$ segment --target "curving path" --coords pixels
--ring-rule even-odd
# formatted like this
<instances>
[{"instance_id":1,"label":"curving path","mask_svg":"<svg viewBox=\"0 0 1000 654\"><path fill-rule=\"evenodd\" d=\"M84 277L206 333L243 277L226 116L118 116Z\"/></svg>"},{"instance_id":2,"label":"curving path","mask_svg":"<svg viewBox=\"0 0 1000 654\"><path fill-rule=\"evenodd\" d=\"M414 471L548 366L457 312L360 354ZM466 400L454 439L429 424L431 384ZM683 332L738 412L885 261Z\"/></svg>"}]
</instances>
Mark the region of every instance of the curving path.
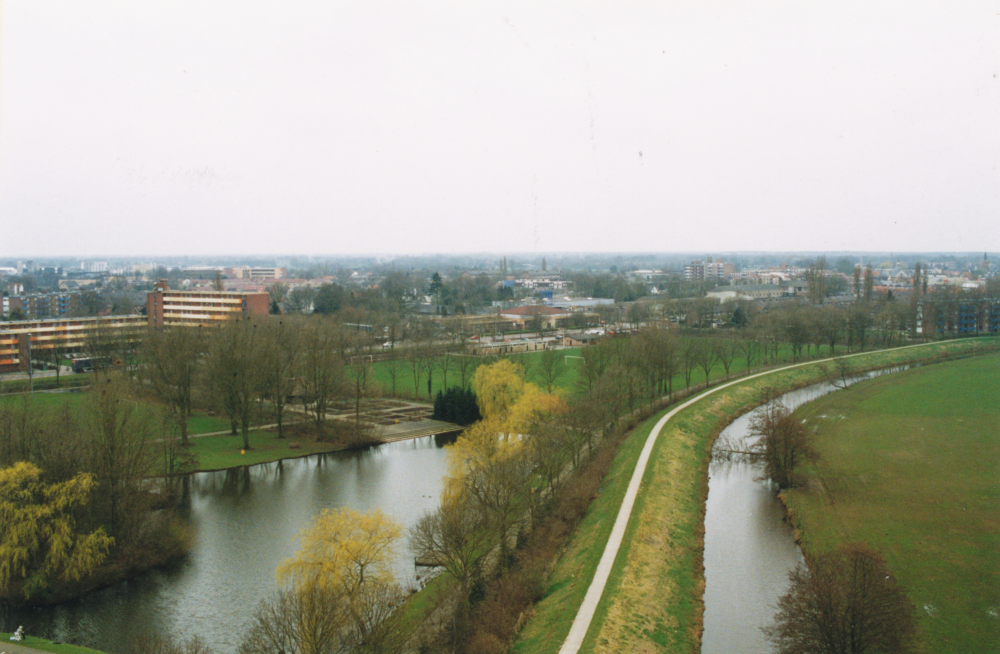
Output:
<instances>
[{"instance_id":1,"label":"curving path","mask_svg":"<svg viewBox=\"0 0 1000 654\"><path fill-rule=\"evenodd\" d=\"M570 631L558 654L577 654L586 636L620 548L648 461L660 431L677 413L711 395L736 384L775 373L809 365L814 365L839 359L875 354L891 350L874 350L785 366L744 377L722 384L682 403L664 415L652 429L641 452L611 533L590 585L571 627ZM890 349L894 351L936 344L929 342Z\"/></svg>"}]
</instances>

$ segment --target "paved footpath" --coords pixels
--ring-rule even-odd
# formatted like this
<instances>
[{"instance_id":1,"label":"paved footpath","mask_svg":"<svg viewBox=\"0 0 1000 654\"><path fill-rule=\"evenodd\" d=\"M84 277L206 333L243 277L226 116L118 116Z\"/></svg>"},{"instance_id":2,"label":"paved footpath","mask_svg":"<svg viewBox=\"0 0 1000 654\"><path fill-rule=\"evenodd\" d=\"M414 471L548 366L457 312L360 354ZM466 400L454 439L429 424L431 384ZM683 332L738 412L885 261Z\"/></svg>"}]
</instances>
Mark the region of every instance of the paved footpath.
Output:
<instances>
[{"instance_id":1,"label":"paved footpath","mask_svg":"<svg viewBox=\"0 0 1000 654\"><path fill-rule=\"evenodd\" d=\"M43 650L26 647L17 643L5 641L0 641L0 654L37 654Z\"/></svg>"},{"instance_id":2,"label":"paved footpath","mask_svg":"<svg viewBox=\"0 0 1000 654\"><path fill-rule=\"evenodd\" d=\"M584 641L601 598L622 542L624 535L652 449L661 430L678 412L709 396L730 386L767 375L808 365L813 365L835 360L830 358L786 366L737 379L709 390L687 401L671 410L661 418L650 432L636 465L610 536L591 583L571 627L570 631L558 654L577 654ZM880 351L867 351L835 358L839 359L878 353ZM925 343L901 348L893 348L893 351L929 345L934 343Z\"/></svg>"}]
</instances>

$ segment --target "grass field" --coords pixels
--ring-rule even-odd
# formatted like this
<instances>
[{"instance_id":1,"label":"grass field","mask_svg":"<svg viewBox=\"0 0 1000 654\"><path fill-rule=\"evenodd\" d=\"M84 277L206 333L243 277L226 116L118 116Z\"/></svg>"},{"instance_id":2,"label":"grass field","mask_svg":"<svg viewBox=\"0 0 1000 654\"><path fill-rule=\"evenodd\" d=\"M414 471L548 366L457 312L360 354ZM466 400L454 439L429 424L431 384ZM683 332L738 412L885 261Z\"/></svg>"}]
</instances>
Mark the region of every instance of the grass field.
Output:
<instances>
[{"instance_id":1,"label":"grass field","mask_svg":"<svg viewBox=\"0 0 1000 654\"><path fill-rule=\"evenodd\" d=\"M31 649L59 654L102 654L100 651L80 646L65 644L58 644L42 639L30 636L25 636L23 641L18 644ZM0 651L4 651L4 644L9 643L10 633L0 632Z\"/></svg>"},{"instance_id":2,"label":"grass field","mask_svg":"<svg viewBox=\"0 0 1000 654\"><path fill-rule=\"evenodd\" d=\"M841 542L864 541L880 549L915 603L927 653L997 651L1000 646L1000 397L1000 355L944 363L862 383L805 406L795 414L818 428L819 461L809 467L810 485L787 494L807 553L828 549Z\"/></svg>"},{"instance_id":3,"label":"grass field","mask_svg":"<svg viewBox=\"0 0 1000 654\"><path fill-rule=\"evenodd\" d=\"M653 451L629 525L595 618L581 652L698 652L700 647L703 582L701 556L703 530L702 519L707 483L708 452L715 435L733 418L757 404L762 381L752 381L731 387L680 413L662 432ZM658 416L647 421L620 448L600 495L595 499L556 566L544 598L536 605L534 617L527 623L512 651L518 654L551 654L559 651L593 576L646 435ZM857 366L879 366L929 356L934 352L964 352L995 344L988 341L958 341L911 349L869 354L854 359ZM817 366L808 366L766 377L768 385L790 388L817 381L828 373Z\"/></svg>"},{"instance_id":4,"label":"grass field","mask_svg":"<svg viewBox=\"0 0 1000 654\"><path fill-rule=\"evenodd\" d=\"M405 360L398 364L399 368L396 377L396 395L400 397L415 397L428 402L425 371L421 371L420 393L414 394L414 382L411 363ZM579 348L568 348L559 352L564 356L564 371L556 383L556 387L568 390L575 389L579 360ZM545 385L536 363L541 352L514 354L510 358L525 367L527 380L535 383L544 389ZM390 363L383 361L375 363L373 367L376 382L384 394L392 396L392 381L390 373ZM432 383L432 400L438 391L444 390L443 377L440 369L436 369ZM453 364L448 373L448 387L460 386L461 378L458 368ZM475 364L491 363L491 358L483 357L474 359Z\"/></svg>"},{"instance_id":5,"label":"grass field","mask_svg":"<svg viewBox=\"0 0 1000 654\"><path fill-rule=\"evenodd\" d=\"M51 409L66 406L75 412L82 409L88 401L87 391L81 392L60 392L56 393L42 392L37 392L30 395L30 402L36 407L43 409ZM230 427L228 420L203 413L197 413L188 420L189 434L193 435L223 431L228 431ZM11 394L9 395L0 395L0 406L13 404L22 401L24 396L20 394Z\"/></svg>"},{"instance_id":6,"label":"grass field","mask_svg":"<svg viewBox=\"0 0 1000 654\"><path fill-rule=\"evenodd\" d=\"M553 390L571 394L578 392L578 370L581 363L581 348L566 348L559 351L564 358L564 371L555 382ZM544 390L546 386L539 364L542 351L508 355L510 359L522 365L526 372L526 380L535 384ZM400 365L396 377L396 397L414 397L414 383L411 364L404 360ZM388 362L383 361L373 364L375 382L386 396L392 396L392 382ZM779 349L777 358L769 362L771 365L792 362L791 347L783 345ZM443 374L436 368L432 382L431 401L438 391L443 390ZM742 374L746 369L746 361L737 357L731 365L730 375ZM461 379L457 368L453 366L448 374L448 387L459 386ZM724 367L717 362L710 371L710 377L713 382L725 377ZM416 395L420 400L427 401L426 375L421 371L421 387ZM692 374L692 386L705 382L704 371L698 367ZM678 372L673 379L674 390L685 388L684 372ZM494 359L483 357L475 360L476 364L488 364ZM823 346L815 358L826 356L829 348ZM755 361L753 369L760 368L760 363ZM840 347L838 354L846 352L846 348Z\"/></svg>"}]
</instances>

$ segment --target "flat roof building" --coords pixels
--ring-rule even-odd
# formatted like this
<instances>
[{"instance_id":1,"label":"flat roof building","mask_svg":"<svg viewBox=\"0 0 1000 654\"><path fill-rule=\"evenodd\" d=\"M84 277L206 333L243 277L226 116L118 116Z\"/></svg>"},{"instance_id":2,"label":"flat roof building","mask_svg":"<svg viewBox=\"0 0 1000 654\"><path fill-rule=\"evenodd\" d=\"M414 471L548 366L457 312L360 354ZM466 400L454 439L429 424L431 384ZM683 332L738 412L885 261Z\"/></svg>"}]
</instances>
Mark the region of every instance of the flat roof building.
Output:
<instances>
[{"instance_id":1,"label":"flat roof building","mask_svg":"<svg viewBox=\"0 0 1000 654\"><path fill-rule=\"evenodd\" d=\"M134 334L146 328L147 320L144 315L77 318L63 318L0 322L0 372L27 372L29 358L36 360L44 358L53 350L58 348L63 354L84 350L88 336L99 330L106 330L113 334Z\"/></svg>"},{"instance_id":2,"label":"flat roof building","mask_svg":"<svg viewBox=\"0 0 1000 654\"><path fill-rule=\"evenodd\" d=\"M164 280L157 284L155 290L147 294L147 317L151 326L217 324L236 316L247 315L265 315L269 312L270 302L268 292L245 292L169 290Z\"/></svg>"}]
</instances>

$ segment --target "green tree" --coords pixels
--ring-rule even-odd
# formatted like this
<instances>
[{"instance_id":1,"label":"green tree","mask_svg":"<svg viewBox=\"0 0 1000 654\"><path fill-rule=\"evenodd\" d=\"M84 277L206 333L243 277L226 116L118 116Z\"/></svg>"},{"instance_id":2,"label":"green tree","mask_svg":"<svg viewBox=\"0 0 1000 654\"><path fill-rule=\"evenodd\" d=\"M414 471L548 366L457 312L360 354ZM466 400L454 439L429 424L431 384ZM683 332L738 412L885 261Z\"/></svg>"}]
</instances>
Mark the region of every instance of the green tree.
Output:
<instances>
[{"instance_id":1,"label":"green tree","mask_svg":"<svg viewBox=\"0 0 1000 654\"><path fill-rule=\"evenodd\" d=\"M315 295L313 302L313 312L324 315L328 315L336 312L340 310L344 303L344 292L342 287L337 284L328 283L320 286Z\"/></svg>"},{"instance_id":2,"label":"green tree","mask_svg":"<svg viewBox=\"0 0 1000 654\"><path fill-rule=\"evenodd\" d=\"M6 594L12 590L12 583L18 583L26 599L56 581L77 581L89 574L103 562L114 540L100 528L90 532L80 531L75 517L77 510L88 506L95 483L89 474L82 473L64 483L46 484L42 481L42 471L30 462L18 462L11 467L0 469L0 524L5 525L0 531L0 591Z\"/></svg>"}]
</instances>

